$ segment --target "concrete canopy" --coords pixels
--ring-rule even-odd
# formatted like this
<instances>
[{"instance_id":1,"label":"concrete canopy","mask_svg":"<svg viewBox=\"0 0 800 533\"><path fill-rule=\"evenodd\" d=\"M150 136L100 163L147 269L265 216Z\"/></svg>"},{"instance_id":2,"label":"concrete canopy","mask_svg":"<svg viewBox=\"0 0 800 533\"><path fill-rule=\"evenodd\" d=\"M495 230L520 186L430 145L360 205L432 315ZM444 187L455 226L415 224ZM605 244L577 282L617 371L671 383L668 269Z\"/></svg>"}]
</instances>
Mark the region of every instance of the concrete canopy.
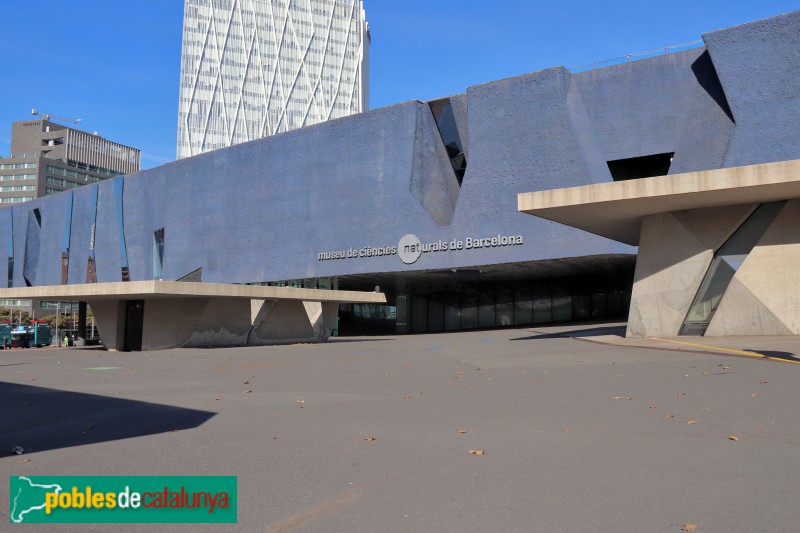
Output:
<instances>
[{"instance_id":1,"label":"concrete canopy","mask_svg":"<svg viewBox=\"0 0 800 533\"><path fill-rule=\"evenodd\" d=\"M139 281L7 288L0 289L0 298L17 299L43 299L65 301L173 298L226 298L280 300L294 300L342 303L365 303L386 304L385 294L351 291L338 291L287 287L164 281L158 280Z\"/></svg>"},{"instance_id":2,"label":"concrete canopy","mask_svg":"<svg viewBox=\"0 0 800 533\"><path fill-rule=\"evenodd\" d=\"M638 246L642 217L659 213L752 203L761 203L791 198L800 197L800 159L771 163L686 173L518 194L518 211L577 228L627 244Z\"/></svg>"},{"instance_id":3,"label":"concrete canopy","mask_svg":"<svg viewBox=\"0 0 800 533\"><path fill-rule=\"evenodd\" d=\"M138 281L8 288L0 289L0 298L23 298L65 301L86 301L91 306L100 335L106 347L113 350L154 350L178 347L235 346L277 344L300 342L325 342L334 330L339 302L385 304L387 299L383 293L292 288L286 287L146 280Z\"/></svg>"}]
</instances>

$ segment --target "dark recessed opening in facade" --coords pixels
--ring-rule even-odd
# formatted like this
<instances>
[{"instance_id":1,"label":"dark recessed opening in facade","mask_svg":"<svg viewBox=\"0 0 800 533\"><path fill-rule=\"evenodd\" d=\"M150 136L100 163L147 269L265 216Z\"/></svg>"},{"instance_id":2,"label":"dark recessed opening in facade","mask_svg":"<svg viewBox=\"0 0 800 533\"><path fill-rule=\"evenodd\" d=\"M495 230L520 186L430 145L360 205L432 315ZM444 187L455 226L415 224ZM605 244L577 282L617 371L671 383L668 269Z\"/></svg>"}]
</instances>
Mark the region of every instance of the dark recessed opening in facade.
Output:
<instances>
[{"instance_id":1,"label":"dark recessed opening in facade","mask_svg":"<svg viewBox=\"0 0 800 533\"><path fill-rule=\"evenodd\" d=\"M622 159L607 162L610 171L614 181L619 181L667 175L675 152Z\"/></svg>"},{"instance_id":2,"label":"dark recessed opening in facade","mask_svg":"<svg viewBox=\"0 0 800 533\"><path fill-rule=\"evenodd\" d=\"M153 237L153 275L154 279L162 279L163 277L164 254L165 230L163 227L155 231Z\"/></svg>"},{"instance_id":3,"label":"dark recessed opening in facade","mask_svg":"<svg viewBox=\"0 0 800 533\"><path fill-rule=\"evenodd\" d=\"M449 98L442 99L429 102L430 109L438 128L440 135L458 182L461 185L467 167L467 163L463 147L450 100Z\"/></svg>"}]
</instances>

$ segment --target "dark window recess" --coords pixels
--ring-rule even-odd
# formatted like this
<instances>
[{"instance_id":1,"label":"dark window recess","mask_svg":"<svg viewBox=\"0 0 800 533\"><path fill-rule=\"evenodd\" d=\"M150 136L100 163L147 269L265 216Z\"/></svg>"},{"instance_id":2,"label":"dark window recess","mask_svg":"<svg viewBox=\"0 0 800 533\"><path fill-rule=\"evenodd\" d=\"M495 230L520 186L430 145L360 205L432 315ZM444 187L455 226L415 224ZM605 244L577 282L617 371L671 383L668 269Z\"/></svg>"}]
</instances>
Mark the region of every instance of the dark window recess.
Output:
<instances>
[{"instance_id":1,"label":"dark window recess","mask_svg":"<svg viewBox=\"0 0 800 533\"><path fill-rule=\"evenodd\" d=\"M646 156L610 161L607 162L610 171L614 181L619 181L667 175L671 164L674 153L665 153Z\"/></svg>"},{"instance_id":2,"label":"dark window recess","mask_svg":"<svg viewBox=\"0 0 800 533\"><path fill-rule=\"evenodd\" d=\"M159 279L163 279L164 251L165 228L160 228L154 232L153 245L153 277Z\"/></svg>"},{"instance_id":3,"label":"dark window recess","mask_svg":"<svg viewBox=\"0 0 800 533\"><path fill-rule=\"evenodd\" d=\"M435 121L458 182L461 185L467 167L467 163L462 144L449 98L442 99L429 102L430 109Z\"/></svg>"},{"instance_id":4,"label":"dark window recess","mask_svg":"<svg viewBox=\"0 0 800 533\"><path fill-rule=\"evenodd\" d=\"M97 283L96 269L95 258L93 255L88 258L87 270L86 283Z\"/></svg>"},{"instance_id":5,"label":"dark window recess","mask_svg":"<svg viewBox=\"0 0 800 533\"><path fill-rule=\"evenodd\" d=\"M34 208L36 209L33 209L33 213L39 227L41 227L41 214L39 209L38 208Z\"/></svg>"},{"instance_id":6,"label":"dark window recess","mask_svg":"<svg viewBox=\"0 0 800 533\"><path fill-rule=\"evenodd\" d=\"M123 351L141 351L142 347L144 311L144 300L132 300L126 302L126 307Z\"/></svg>"},{"instance_id":7,"label":"dark window recess","mask_svg":"<svg viewBox=\"0 0 800 533\"><path fill-rule=\"evenodd\" d=\"M122 178L118 178L114 180L113 185L117 210L117 216L120 244L121 272L121 281L130 281L130 274L127 253L124 229L123 196L123 192L124 182Z\"/></svg>"},{"instance_id":8,"label":"dark window recess","mask_svg":"<svg viewBox=\"0 0 800 533\"><path fill-rule=\"evenodd\" d=\"M98 194L98 186L96 183L92 185L91 196L92 207L90 211L92 224L91 225L89 245L89 252L86 275L86 283L97 283L95 256L94 249L96 230Z\"/></svg>"},{"instance_id":9,"label":"dark window recess","mask_svg":"<svg viewBox=\"0 0 800 533\"><path fill-rule=\"evenodd\" d=\"M13 287L14 269L14 243L13 220L13 208L9 207L6 211L8 214L8 245L7 286L9 288Z\"/></svg>"},{"instance_id":10,"label":"dark window recess","mask_svg":"<svg viewBox=\"0 0 800 533\"><path fill-rule=\"evenodd\" d=\"M61 275L61 281L62 285L66 285L68 282L69 260L69 252L62 252Z\"/></svg>"},{"instance_id":11,"label":"dark window recess","mask_svg":"<svg viewBox=\"0 0 800 533\"><path fill-rule=\"evenodd\" d=\"M74 196L72 190L67 194L69 195L68 208L65 221L65 231L62 249L62 284L64 285L68 284L69 263L69 259L71 236L72 212L73 208L73 202Z\"/></svg>"}]
</instances>

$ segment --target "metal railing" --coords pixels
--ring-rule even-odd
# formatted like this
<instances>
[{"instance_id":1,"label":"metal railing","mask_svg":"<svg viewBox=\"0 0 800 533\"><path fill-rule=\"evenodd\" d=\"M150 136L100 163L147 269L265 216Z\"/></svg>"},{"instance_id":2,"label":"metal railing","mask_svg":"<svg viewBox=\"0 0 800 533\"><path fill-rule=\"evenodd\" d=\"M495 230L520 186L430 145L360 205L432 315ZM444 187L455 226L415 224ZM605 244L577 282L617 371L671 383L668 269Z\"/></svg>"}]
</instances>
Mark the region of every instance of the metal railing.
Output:
<instances>
[{"instance_id":1,"label":"metal railing","mask_svg":"<svg viewBox=\"0 0 800 533\"><path fill-rule=\"evenodd\" d=\"M703 40L696 40L690 42L668 46L648 51L642 52L631 53L621 56L585 64L574 67L568 68L570 72L575 73L582 72L629 62L645 59L677 52L699 47L704 44Z\"/></svg>"}]
</instances>

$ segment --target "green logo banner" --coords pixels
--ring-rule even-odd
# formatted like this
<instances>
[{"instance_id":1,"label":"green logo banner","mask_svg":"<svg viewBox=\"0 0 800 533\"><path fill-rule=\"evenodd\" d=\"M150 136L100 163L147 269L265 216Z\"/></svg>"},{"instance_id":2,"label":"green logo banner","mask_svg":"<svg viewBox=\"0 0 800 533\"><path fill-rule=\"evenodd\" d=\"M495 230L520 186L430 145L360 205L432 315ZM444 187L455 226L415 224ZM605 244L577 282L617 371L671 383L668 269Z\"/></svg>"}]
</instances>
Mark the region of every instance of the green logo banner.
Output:
<instances>
[{"instance_id":1,"label":"green logo banner","mask_svg":"<svg viewBox=\"0 0 800 533\"><path fill-rule=\"evenodd\" d=\"M9 478L10 494L10 523L237 523L237 478L232 476L13 476Z\"/></svg>"}]
</instances>

